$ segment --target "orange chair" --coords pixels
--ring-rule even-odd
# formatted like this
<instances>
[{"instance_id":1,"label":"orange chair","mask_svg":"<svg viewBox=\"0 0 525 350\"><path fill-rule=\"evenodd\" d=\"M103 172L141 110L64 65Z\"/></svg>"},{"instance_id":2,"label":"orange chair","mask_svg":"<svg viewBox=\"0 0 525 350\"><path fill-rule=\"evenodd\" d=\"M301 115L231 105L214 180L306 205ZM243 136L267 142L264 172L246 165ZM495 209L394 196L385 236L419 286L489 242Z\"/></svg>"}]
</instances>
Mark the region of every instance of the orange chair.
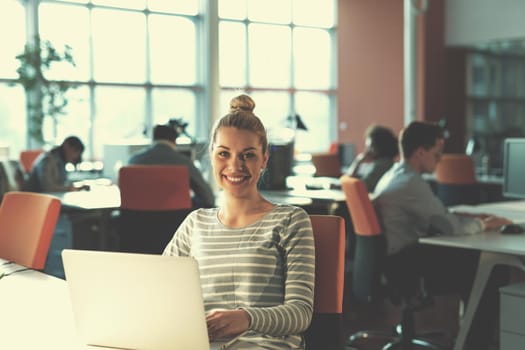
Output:
<instances>
[{"instance_id":1,"label":"orange chair","mask_svg":"<svg viewBox=\"0 0 525 350\"><path fill-rule=\"evenodd\" d=\"M339 150L339 143L337 142L332 142L329 147L328 153L333 154L338 154Z\"/></svg>"},{"instance_id":2,"label":"orange chair","mask_svg":"<svg viewBox=\"0 0 525 350\"><path fill-rule=\"evenodd\" d=\"M344 175L340 179L341 187L345 194L346 202L352 223L355 236L355 251L352 278L352 289L354 294L360 301L369 302L376 298L380 292L379 283L382 272L382 262L384 254L384 238L381 233L381 228L364 181L359 179Z\"/></svg>"},{"instance_id":3,"label":"orange chair","mask_svg":"<svg viewBox=\"0 0 525 350\"><path fill-rule=\"evenodd\" d=\"M436 167L435 173L436 179L439 183L448 184L474 184L477 182L475 172L475 167L473 159L469 156L464 154L443 154Z\"/></svg>"},{"instance_id":4,"label":"orange chair","mask_svg":"<svg viewBox=\"0 0 525 350\"><path fill-rule=\"evenodd\" d=\"M27 173L29 173L32 169L33 164L35 160L40 154L44 152L44 150L42 149L36 149L32 150L27 150L21 151L20 156L20 163L22 166L23 170Z\"/></svg>"},{"instance_id":5,"label":"orange chair","mask_svg":"<svg viewBox=\"0 0 525 350\"><path fill-rule=\"evenodd\" d=\"M415 300L414 295L419 295L416 291L411 289L413 285L419 287L419 283L413 283L420 277L408 269L399 269L395 266L388 266L392 262L385 257L385 242L375 210L371 201L365 184L362 180L347 176L340 177L342 188L346 196L346 201L356 236L354 261L352 267L352 292L357 301L368 303L388 295L392 302L402 305L401 320L393 332L367 330L359 331L351 335L348 340L348 345L353 346L360 341L366 341L370 339L384 339L389 342L381 348L385 350L397 348L404 349L411 349L413 345L419 348L443 349L425 336L440 335L444 332L432 332L421 334L416 334L415 329L414 312L431 305L427 299L421 300ZM384 286L381 282L382 276L386 276L387 281ZM408 280L412 283L408 286L400 284ZM398 294L401 289L403 294Z\"/></svg>"},{"instance_id":6,"label":"orange chair","mask_svg":"<svg viewBox=\"0 0 525 350\"><path fill-rule=\"evenodd\" d=\"M333 349L342 348L344 343L342 325L342 312L344 283L345 231L344 219L338 216L326 215L310 215L314 235L316 255L315 292L314 297L314 313L312 322L306 333L306 349Z\"/></svg>"},{"instance_id":7,"label":"orange chair","mask_svg":"<svg viewBox=\"0 0 525 350\"><path fill-rule=\"evenodd\" d=\"M312 159L312 163L316 169L315 176L340 177L342 173L341 170L341 164L338 153L315 153L311 155Z\"/></svg>"},{"instance_id":8,"label":"orange chair","mask_svg":"<svg viewBox=\"0 0 525 350\"><path fill-rule=\"evenodd\" d=\"M45 194L26 192L11 191L5 194L0 207L0 258L31 268L42 270L44 268L50 244L60 212L61 202L57 197Z\"/></svg>"},{"instance_id":9,"label":"orange chair","mask_svg":"<svg viewBox=\"0 0 525 350\"><path fill-rule=\"evenodd\" d=\"M481 196L481 189L477 182L475 171L475 167L473 159L469 156L464 154L444 154L436 166L435 175L436 181L435 188L436 194L446 206L462 204L479 204Z\"/></svg>"},{"instance_id":10,"label":"orange chair","mask_svg":"<svg viewBox=\"0 0 525 350\"><path fill-rule=\"evenodd\" d=\"M161 253L182 221L192 208L190 192L189 170L186 166L164 165L132 165L121 167L119 171L119 184L121 200L119 233L120 245L120 250L124 251L156 254Z\"/></svg>"}]
</instances>

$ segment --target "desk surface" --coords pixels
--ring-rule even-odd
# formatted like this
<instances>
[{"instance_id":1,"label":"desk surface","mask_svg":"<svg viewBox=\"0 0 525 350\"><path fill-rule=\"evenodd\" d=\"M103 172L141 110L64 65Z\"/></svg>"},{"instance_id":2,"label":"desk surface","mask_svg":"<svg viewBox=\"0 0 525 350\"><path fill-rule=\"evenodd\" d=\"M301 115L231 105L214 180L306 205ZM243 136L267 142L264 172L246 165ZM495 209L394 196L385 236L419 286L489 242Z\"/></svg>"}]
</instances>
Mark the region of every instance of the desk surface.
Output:
<instances>
[{"instance_id":1,"label":"desk surface","mask_svg":"<svg viewBox=\"0 0 525 350\"><path fill-rule=\"evenodd\" d=\"M525 255L525 234L502 234L498 232L484 232L484 233L472 235L450 236L442 236L424 237L419 239L419 243L470 249L480 250L488 252L500 253L518 255Z\"/></svg>"},{"instance_id":2,"label":"desk surface","mask_svg":"<svg viewBox=\"0 0 525 350\"><path fill-rule=\"evenodd\" d=\"M114 185L99 185L95 186L91 186L89 191L84 190L71 192L55 192L50 194L57 196L61 201L63 206L68 209L92 210L93 209L116 209L120 207L120 194L118 186Z\"/></svg>"},{"instance_id":3,"label":"desk surface","mask_svg":"<svg viewBox=\"0 0 525 350\"><path fill-rule=\"evenodd\" d=\"M515 266L525 271L525 266L523 258L525 255L525 234L502 234L498 232L485 232L480 234L455 236L444 236L426 237L418 239L420 243L479 250L481 252L478 267L469 299L455 344L454 350L462 350L471 324L481 299L482 294L493 267L497 265ZM453 208L459 211L464 211L474 213L490 213L503 216L514 220L523 222L525 217L525 201L511 201L507 202L493 203L472 206L461 206Z\"/></svg>"},{"instance_id":4,"label":"desk surface","mask_svg":"<svg viewBox=\"0 0 525 350\"><path fill-rule=\"evenodd\" d=\"M97 349L105 349L97 347L92 347L82 344L77 337L74 322L66 281L32 270L15 273L0 279L0 349L21 350L33 349L50 350Z\"/></svg>"},{"instance_id":5,"label":"desk surface","mask_svg":"<svg viewBox=\"0 0 525 350\"><path fill-rule=\"evenodd\" d=\"M98 182L94 181L89 183L91 188L90 191L63 192L54 192L49 194L54 195L61 199L63 206L68 209L84 210L103 209L118 209L120 206L120 193L117 185L104 182ZM262 195L272 202L302 206L306 206L314 204L321 204L339 202L345 202L345 196L343 191L336 189L330 189L327 181L334 181L334 179L313 178L321 183L325 183L326 186L315 189L305 189L305 182L295 182L291 190L277 190L261 191ZM220 198L220 192L216 197Z\"/></svg>"},{"instance_id":6,"label":"desk surface","mask_svg":"<svg viewBox=\"0 0 525 350\"><path fill-rule=\"evenodd\" d=\"M420 243L472 249L485 251L518 255L525 255L525 234L502 234L496 231L492 231L479 234L469 235L449 235L441 236L423 237L419 239ZM516 222L525 222L525 201L508 201L504 202L490 203L472 206L466 205L462 205L451 207L451 211L471 213L487 213L505 217Z\"/></svg>"}]
</instances>

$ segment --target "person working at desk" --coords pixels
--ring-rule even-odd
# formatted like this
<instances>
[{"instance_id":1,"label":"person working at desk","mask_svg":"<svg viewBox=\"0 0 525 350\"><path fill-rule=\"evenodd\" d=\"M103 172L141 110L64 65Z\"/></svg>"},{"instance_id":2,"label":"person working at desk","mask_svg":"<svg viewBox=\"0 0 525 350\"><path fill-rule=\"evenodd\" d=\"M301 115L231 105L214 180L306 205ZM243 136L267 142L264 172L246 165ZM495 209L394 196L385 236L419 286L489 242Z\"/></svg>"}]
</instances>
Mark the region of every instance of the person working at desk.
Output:
<instances>
[{"instance_id":1,"label":"person working at desk","mask_svg":"<svg viewBox=\"0 0 525 350\"><path fill-rule=\"evenodd\" d=\"M215 202L214 194L209 184L204 179L201 173L187 156L175 150L176 146L176 139L178 136L176 130L172 127L165 125L156 125L153 130L153 144L144 150L132 156L128 161L128 165L183 165L188 167L190 178L190 187L194 194L192 201L194 208L205 207L213 207Z\"/></svg>"},{"instance_id":2,"label":"person working at desk","mask_svg":"<svg viewBox=\"0 0 525 350\"><path fill-rule=\"evenodd\" d=\"M366 129L365 136L365 149L363 153L358 154L348 169L347 174L349 176L361 178L364 182L369 193L373 192L377 183L386 171L391 168L398 154L397 138L391 129L377 124L373 124ZM369 168L364 170L366 164Z\"/></svg>"},{"instance_id":3,"label":"person working at desk","mask_svg":"<svg viewBox=\"0 0 525 350\"><path fill-rule=\"evenodd\" d=\"M267 134L261 121L253 112L255 104L249 96L241 95L231 101L231 112L219 120L212 131L210 149L214 178L225 194L219 208L195 210L185 219L164 251L164 255L183 256L192 256L199 261L209 335L212 340L241 336L227 349L304 349L303 333L310 324L313 310L313 293L315 273L315 254L312 227L308 215L302 208L286 205L277 205L268 201L258 192L257 182L267 164L269 156Z\"/></svg>"},{"instance_id":4,"label":"person working at desk","mask_svg":"<svg viewBox=\"0 0 525 350\"><path fill-rule=\"evenodd\" d=\"M387 243L387 260L398 258L410 250L414 250L417 258L417 265L425 279L426 285L436 293L459 292L464 303L469 296L478 263L479 251L423 245L418 245L418 238L432 234L475 234L511 223L507 219L486 214L478 215L451 213L433 193L429 184L422 178L421 173L433 173L444 149L444 138L442 129L437 125L415 121L402 130L400 137L401 162L395 164L379 181L372 197ZM473 323L468 341L469 348L478 350L487 349L496 325L498 302L498 287L506 283L507 271L495 270L485 291L480 308Z\"/></svg>"},{"instance_id":5,"label":"person working at desk","mask_svg":"<svg viewBox=\"0 0 525 350\"><path fill-rule=\"evenodd\" d=\"M24 186L24 191L39 192L60 192L75 191L90 188L87 186L75 187L67 178L67 173L65 168L67 163L77 164L81 161L81 157L85 147L81 140L75 136L70 136L65 138L61 145L39 155L35 161L32 169Z\"/></svg>"}]
</instances>

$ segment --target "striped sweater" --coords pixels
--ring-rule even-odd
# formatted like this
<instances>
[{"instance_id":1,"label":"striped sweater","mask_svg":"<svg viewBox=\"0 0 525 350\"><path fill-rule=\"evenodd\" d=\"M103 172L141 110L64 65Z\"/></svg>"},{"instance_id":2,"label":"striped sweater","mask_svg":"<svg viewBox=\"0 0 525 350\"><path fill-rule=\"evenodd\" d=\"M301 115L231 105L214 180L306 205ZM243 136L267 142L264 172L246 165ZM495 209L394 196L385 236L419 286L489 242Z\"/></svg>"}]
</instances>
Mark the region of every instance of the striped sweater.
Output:
<instances>
[{"instance_id":1,"label":"striped sweater","mask_svg":"<svg viewBox=\"0 0 525 350\"><path fill-rule=\"evenodd\" d=\"M246 348L283 349L300 349L304 347L302 334L310 324L313 308L313 296L315 273L315 258L313 234L308 214L301 208L285 205L278 205L260 220L243 228L228 228L218 221L218 209L200 209L193 212L185 219L164 251L164 255L191 256L198 260L206 312L216 309L236 309L241 308L247 311L251 319L249 332L240 339L239 343L246 344Z\"/></svg>"}]
</instances>

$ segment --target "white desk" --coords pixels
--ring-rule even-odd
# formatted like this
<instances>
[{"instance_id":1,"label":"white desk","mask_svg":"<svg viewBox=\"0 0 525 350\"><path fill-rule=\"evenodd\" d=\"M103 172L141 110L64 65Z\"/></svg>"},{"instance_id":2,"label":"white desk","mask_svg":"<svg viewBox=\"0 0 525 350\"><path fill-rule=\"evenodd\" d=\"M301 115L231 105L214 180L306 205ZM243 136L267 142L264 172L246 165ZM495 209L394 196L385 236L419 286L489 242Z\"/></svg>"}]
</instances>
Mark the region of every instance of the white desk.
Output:
<instances>
[{"instance_id":1,"label":"white desk","mask_svg":"<svg viewBox=\"0 0 525 350\"><path fill-rule=\"evenodd\" d=\"M110 227L111 218L113 211L120 208L120 194L118 186L110 183L107 179L98 179L94 180L82 181L82 183L91 185L89 191L56 192L48 193L57 197L61 200L62 206L61 213L65 215L72 226L77 228L82 227L84 228L75 230L71 228L67 231L70 236L69 241L73 243L65 246L60 244L60 248L64 248L103 249L103 250L110 249L117 245L117 239ZM61 250L53 255L59 255Z\"/></svg>"},{"instance_id":2,"label":"white desk","mask_svg":"<svg viewBox=\"0 0 525 350\"><path fill-rule=\"evenodd\" d=\"M98 183L96 181L90 182L86 181L82 182L90 185L90 191L84 191L86 190L67 192L57 192L49 193L60 198L63 207L67 209L88 210L105 210L118 209L120 206L120 194L118 186L114 184Z\"/></svg>"},{"instance_id":3,"label":"white desk","mask_svg":"<svg viewBox=\"0 0 525 350\"><path fill-rule=\"evenodd\" d=\"M487 281L494 266L500 264L517 267L525 271L525 234L513 235L503 235L497 232L487 232L478 235L460 236L444 236L426 237L418 239L420 243L479 250L481 251L479 263L471 293L467 307L459 331L454 348L454 350L462 350L476 310ZM525 219L525 201L511 202L493 203L475 206L463 206L456 208L460 211L466 211L474 213L491 213L505 217L517 221L521 218L522 223Z\"/></svg>"},{"instance_id":4,"label":"white desk","mask_svg":"<svg viewBox=\"0 0 525 350\"><path fill-rule=\"evenodd\" d=\"M11 274L0 279L0 349L19 350L37 349L46 350L105 349L98 347L91 347L83 344L77 337L66 281L32 270ZM14 269L10 263L9 269ZM5 269L0 264L0 270Z\"/></svg>"}]
</instances>

